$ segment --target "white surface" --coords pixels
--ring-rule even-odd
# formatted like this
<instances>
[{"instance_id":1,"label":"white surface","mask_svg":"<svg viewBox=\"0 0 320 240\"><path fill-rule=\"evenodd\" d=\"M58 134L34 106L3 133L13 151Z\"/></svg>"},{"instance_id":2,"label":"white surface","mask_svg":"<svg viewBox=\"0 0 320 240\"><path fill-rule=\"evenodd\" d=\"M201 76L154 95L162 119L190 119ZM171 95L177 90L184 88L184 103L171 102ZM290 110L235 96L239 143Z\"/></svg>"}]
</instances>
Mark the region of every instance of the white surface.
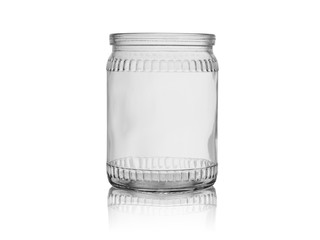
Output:
<instances>
[{"instance_id":1,"label":"white surface","mask_svg":"<svg viewBox=\"0 0 320 240\"><path fill-rule=\"evenodd\" d=\"M176 238L193 239L198 236L217 239L319 239L319 214L320 120L319 21L317 1L168 1L70 1L0 1L0 66L0 239L119 239L148 239ZM106 144L106 62L112 48L108 44L108 34L115 32L131 32L136 31L205 32L216 34L217 39L214 51L220 64L219 103L219 173L216 185L217 199L214 231L195 231L202 228L203 221L194 220L194 228L185 227L183 221L176 221L177 227L170 228L155 226L152 222L133 231L124 226L121 230L110 229L112 217L108 219L107 197L109 186L105 172ZM130 218L138 223L140 216ZM161 217L154 216L155 222L161 221ZM186 221L192 220L191 216L185 216Z\"/></svg>"}]
</instances>

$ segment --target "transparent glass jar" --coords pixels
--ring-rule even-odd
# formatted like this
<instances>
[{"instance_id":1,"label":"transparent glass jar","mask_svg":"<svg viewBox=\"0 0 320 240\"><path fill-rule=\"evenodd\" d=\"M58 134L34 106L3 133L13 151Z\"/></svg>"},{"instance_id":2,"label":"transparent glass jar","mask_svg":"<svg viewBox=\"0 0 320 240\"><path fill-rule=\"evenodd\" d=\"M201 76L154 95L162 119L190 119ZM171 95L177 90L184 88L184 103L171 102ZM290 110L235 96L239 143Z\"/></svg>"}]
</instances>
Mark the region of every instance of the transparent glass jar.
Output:
<instances>
[{"instance_id":1,"label":"transparent glass jar","mask_svg":"<svg viewBox=\"0 0 320 240\"><path fill-rule=\"evenodd\" d=\"M161 33L124 33L110 35L110 43L114 47L107 64L107 132L107 173L110 182L113 186L146 191L172 191L189 190L207 187L213 185L217 176L217 151L216 147L217 129L217 104L218 64L212 50L215 40L215 36L211 34Z\"/></svg>"}]
</instances>

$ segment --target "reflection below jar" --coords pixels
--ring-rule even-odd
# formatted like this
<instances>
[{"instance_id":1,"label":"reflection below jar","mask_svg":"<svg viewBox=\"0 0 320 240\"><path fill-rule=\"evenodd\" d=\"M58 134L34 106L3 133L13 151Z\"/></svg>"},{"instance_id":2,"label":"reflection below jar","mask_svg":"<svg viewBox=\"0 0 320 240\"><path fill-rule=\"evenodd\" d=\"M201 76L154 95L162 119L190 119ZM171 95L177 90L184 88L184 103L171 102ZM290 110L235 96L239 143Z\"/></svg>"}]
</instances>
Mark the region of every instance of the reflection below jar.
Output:
<instances>
[{"instance_id":1,"label":"reflection below jar","mask_svg":"<svg viewBox=\"0 0 320 240\"><path fill-rule=\"evenodd\" d=\"M216 206L217 199L215 189L212 187L206 189L189 192L153 193L147 192L139 192L128 190L118 189L113 187L109 190L108 203L109 224L111 229L124 229L147 230L145 229L165 230L174 229L175 231L180 230L185 231L189 228L198 229L214 229Z\"/></svg>"}]
</instances>

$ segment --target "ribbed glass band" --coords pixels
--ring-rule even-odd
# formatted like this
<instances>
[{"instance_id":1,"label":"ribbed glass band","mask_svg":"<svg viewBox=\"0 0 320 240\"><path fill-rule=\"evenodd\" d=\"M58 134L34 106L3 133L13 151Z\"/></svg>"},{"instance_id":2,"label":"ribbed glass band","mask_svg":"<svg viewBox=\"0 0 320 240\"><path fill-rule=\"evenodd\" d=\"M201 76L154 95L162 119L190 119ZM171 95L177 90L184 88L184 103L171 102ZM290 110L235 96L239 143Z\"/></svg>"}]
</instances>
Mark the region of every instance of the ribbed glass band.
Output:
<instances>
[{"instance_id":1,"label":"ribbed glass band","mask_svg":"<svg viewBox=\"0 0 320 240\"><path fill-rule=\"evenodd\" d=\"M210 46L214 45L215 41L215 35L211 34L193 33L118 33L110 35L110 44L118 46L127 46L131 45L142 46L142 45L149 46Z\"/></svg>"}]
</instances>

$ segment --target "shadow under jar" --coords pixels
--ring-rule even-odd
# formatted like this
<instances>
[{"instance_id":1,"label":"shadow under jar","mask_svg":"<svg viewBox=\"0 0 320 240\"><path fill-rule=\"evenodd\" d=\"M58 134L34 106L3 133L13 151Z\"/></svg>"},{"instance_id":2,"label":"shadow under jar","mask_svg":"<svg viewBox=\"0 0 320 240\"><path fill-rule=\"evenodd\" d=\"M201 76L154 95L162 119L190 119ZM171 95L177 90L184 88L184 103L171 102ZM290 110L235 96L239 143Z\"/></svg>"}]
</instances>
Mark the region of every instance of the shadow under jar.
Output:
<instances>
[{"instance_id":1,"label":"shadow under jar","mask_svg":"<svg viewBox=\"0 0 320 240\"><path fill-rule=\"evenodd\" d=\"M217 176L217 151L216 147L217 129L217 104L218 64L212 50L216 36L209 34L173 33L123 33L110 35L110 43L114 47L107 64L107 131L107 146L108 150L107 159L107 172L110 183L117 187L146 191L183 191L207 187L213 185Z\"/></svg>"}]
</instances>

